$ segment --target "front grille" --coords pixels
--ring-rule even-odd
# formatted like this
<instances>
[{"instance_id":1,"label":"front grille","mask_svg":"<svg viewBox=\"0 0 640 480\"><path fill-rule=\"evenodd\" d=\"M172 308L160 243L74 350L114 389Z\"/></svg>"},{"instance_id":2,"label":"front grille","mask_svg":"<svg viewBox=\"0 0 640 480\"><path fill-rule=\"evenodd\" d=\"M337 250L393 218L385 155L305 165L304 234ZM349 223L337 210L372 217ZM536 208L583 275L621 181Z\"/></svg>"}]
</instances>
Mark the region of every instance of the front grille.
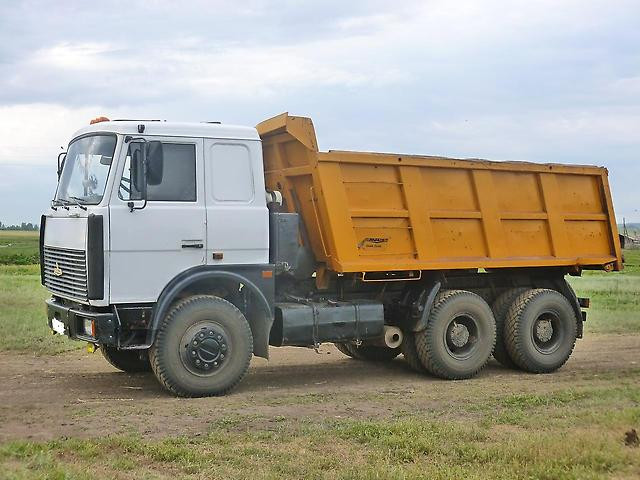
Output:
<instances>
[{"instance_id":1,"label":"front grille","mask_svg":"<svg viewBox=\"0 0 640 480\"><path fill-rule=\"evenodd\" d=\"M87 290L87 276L86 255L84 251L45 246L44 251L44 284L52 293L71 298L86 301L88 297Z\"/></svg>"}]
</instances>

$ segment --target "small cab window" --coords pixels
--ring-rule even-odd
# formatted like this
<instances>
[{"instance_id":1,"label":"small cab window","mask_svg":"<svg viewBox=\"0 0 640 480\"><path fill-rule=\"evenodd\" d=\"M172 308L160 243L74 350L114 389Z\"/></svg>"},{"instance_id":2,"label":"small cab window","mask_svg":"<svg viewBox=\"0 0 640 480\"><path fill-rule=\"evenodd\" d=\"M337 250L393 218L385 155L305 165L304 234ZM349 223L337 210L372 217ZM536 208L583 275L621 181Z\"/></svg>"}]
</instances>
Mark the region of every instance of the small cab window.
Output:
<instances>
[{"instance_id":1,"label":"small cab window","mask_svg":"<svg viewBox=\"0 0 640 480\"><path fill-rule=\"evenodd\" d=\"M176 144L163 142L163 168L162 181L156 185L147 184L147 201L168 201L191 202L196 201L196 150L194 144ZM136 176L136 172L132 172L131 157L140 154L140 143L132 143L129 147L121 180L118 194L121 199L126 201L142 199L142 195L131 182L131 178Z\"/></svg>"},{"instance_id":2,"label":"small cab window","mask_svg":"<svg viewBox=\"0 0 640 480\"><path fill-rule=\"evenodd\" d=\"M253 177L249 150L245 145L239 144L217 143L211 146L210 150L212 162L212 186L213 196L217 201L242 202L250 202L253 198L254 192Z\"/></svg>"}]
</instances>

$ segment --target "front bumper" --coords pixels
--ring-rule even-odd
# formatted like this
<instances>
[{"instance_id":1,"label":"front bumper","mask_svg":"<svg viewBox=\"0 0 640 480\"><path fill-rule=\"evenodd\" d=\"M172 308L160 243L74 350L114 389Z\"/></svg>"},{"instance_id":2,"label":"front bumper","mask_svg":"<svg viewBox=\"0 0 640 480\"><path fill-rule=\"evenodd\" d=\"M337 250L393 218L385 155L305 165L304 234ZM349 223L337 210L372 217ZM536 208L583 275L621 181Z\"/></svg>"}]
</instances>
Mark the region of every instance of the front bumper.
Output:
<instances>
[{"instance_id":1,"label":"front bumper","mask_svg":"<svg viewBox=\"0 0 640 480\"><path fill-rule=\"evenodd\" d=\"M75 308L64 304L55 298L46 299L48 323L49 327L52 328L52 319L56 319L64 324L64 334L72 339L81 340L101 344L112 345L116 345L117 341L117 336L118 324L116 316L110 312L100 312L92 310L85 310L79 305ZM85 333L84 323L85 319L89 319L93 321L94 325L94 335Z\"/></svg>"}]
</instances>

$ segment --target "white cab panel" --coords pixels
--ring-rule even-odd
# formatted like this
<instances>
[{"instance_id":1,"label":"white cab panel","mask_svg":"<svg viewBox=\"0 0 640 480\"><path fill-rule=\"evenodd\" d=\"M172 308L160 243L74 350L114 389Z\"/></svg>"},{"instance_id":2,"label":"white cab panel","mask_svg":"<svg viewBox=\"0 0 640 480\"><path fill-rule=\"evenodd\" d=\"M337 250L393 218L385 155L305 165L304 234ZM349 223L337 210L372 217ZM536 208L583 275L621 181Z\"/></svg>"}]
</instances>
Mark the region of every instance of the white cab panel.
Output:
<instances>
[{"instance_id":1,"label":"white cab panel","mask_svg":"<svg viewBox=\"0 0 640 480\"><path fill-rule=\"evenodd\" d=\"M206 241L206 226L203 152L203 138L154 137L151 139L175 146L190 145L195 148L195 201L148 201L145 208L131 212L126 199L120 198L118 184L114 185L111 197L110 216L111 233L110 242L111 303L124 303L155 302L168 282L180 273L192 267L205 263ZM180 173L182 167L168 164L168 155L172 148L166 148L163 181L173 178ZM125 168L126 148L119 163L118 182ZM174 193L181 190L173 187L165 191ZM136 207L142 207L143 201L134 201ZM200 244L203 248L191 248Z\"/></svg>"},{"instance_id":2,"label":"white cab panel","mask_svg":"<svg viewBox=\"0 0 640 480\"><path fill-rule=\"evenodd\" d=\"M204 139L205 159L205 184L207 204L207 264L267 264L269 259L269 238L268 213L264 192L264 179L261 142L248 140ZM222 259L214 260L213 253L222 254Z\"/></svg>"},{"instance_id":3,"label":"white cab panel","mask_svg":"<svg viewBox=\"0 0 640 480\"><path fill-rule=\"evenodd\" d=\"M46 223L44 243L47 246L84 251L86 250L87 226L87 221L86 217L52 217L47 218L47 223Z\"/></svg>"}]
</instances>

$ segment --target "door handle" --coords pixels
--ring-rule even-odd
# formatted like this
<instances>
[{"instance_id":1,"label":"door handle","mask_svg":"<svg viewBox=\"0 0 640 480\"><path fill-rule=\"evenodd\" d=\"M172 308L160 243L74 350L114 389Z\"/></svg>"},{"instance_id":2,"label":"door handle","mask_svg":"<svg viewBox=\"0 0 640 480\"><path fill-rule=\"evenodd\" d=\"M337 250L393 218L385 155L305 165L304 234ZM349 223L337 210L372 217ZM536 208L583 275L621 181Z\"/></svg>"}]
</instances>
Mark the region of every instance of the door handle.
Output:
<instances>
[{"instance_id":1,"label":"door handle","mask_svg":"<svg viewBox=\"0 0 640 480\"><path fill-rule=\"evenodd\" d=\"M182 243L182 247L183 249L187 248L200 249L204 248L202 241L196 240L183 240Z\"/></svg>"}]
</instances>

